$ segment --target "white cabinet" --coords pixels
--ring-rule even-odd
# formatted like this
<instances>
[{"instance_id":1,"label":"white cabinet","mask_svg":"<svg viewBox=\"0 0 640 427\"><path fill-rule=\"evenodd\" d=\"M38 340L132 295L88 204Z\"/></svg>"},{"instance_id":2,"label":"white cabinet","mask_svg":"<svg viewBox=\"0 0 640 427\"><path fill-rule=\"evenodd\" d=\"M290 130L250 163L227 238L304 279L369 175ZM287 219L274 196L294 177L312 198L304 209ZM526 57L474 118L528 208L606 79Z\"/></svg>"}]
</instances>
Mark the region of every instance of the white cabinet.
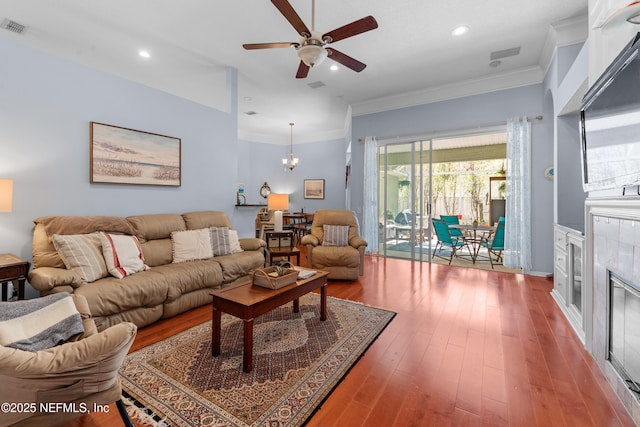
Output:
<instances>
[{"instance_id":1,"label":"white cabinet","mask_svg":"<svg viewBox=\"0 0 640 427\"><path fill-rule=\"evenodd\" d=\"M554 287L552 295L580 338L584 343L586 326L583 310L585 306L586 293L583 287L584 243L584 236L579 232L556 224L554 231Z\"/></svg>"}]
</instances>

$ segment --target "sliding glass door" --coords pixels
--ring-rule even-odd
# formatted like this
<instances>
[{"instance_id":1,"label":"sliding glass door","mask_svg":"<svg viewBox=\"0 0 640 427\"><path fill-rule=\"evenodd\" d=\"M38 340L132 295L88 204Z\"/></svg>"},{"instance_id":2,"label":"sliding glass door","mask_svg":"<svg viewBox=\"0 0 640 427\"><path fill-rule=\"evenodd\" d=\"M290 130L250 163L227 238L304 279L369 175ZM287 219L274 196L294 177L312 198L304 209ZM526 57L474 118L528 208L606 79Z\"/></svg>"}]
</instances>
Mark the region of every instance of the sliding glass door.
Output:
<instances>
[{"instance_id":1,"label":"sliding glass door","mask_svg":"<svg viewBox=\"0 0 640 427\"><path fill-rule=\"evenodd\" d=\"M430 203L431 197L430 141L418 141L409 143L380 145L378 156L380 163L379 199L381 226L379 236L379 247L385 256L430 261L431 251Z\"/></svg>"},{"instance_id":2,"label":"sliding glass door","mask_svg":"<svg viewBox=\"0 0 640 427\"><path fill-rule=\"evenodd\" d=\"M431 228L431 217L438 218L442 215L454 215L462 222L490 224L504 198L503 180L506 151L506 133L501 129L497 131L398 143L392 142L380 144L378 148L379 169L379 251L385 256L431 262L437 239Z\"/></svg>"}]
</instances>

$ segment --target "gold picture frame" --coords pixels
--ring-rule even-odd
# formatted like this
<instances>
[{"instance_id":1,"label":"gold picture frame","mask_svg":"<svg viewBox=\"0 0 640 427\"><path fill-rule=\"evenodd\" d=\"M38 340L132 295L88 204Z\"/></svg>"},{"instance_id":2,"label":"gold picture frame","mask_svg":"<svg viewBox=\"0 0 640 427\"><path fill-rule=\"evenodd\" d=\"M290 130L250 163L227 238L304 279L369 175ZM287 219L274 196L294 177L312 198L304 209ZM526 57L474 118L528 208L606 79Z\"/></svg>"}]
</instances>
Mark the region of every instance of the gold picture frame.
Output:
<instances>
[{"instance_id":1,"label":"gold picture frame","mask_svg":"<svg viewBox=\"0 0 640 427\"><path fill-rule=\"evenodd\" d=\"M163 135L95 122L90 122L90 183L170 186L179 187L181 183L181 139Z\"/></svg>"}]
</instances>

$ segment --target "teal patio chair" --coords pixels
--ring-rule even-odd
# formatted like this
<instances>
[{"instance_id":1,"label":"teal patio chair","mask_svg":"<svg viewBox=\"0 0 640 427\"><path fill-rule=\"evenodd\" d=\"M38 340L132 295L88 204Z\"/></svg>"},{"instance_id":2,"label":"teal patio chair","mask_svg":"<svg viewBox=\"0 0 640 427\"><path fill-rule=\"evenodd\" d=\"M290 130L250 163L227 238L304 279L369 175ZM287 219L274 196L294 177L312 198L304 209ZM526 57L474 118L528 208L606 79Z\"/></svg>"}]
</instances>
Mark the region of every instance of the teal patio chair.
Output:
<instances>
[{"instance_id":1,"label":"teal patio chair","mask_svg":"<svg viewBox=\"0 0 640 427\"><path fill-rule=\"evenodd\" d=\"M451 264L453 257L457 255L458 251L464 247L466 247L469 252L469 256L472 257L471 251L466 241L463 236L452 236L449 228L446 222L442 219L433 218L432 221L433 227L438 240L434 249L434 255L444 259L446 259L446 257L437 254L439 248L440 250L444 247L447 247L451 249L451 255L449 258L449 264Z\"/></svg>"},{"instance_id":2,"label":"teal patio chair","mask_svg":"<svg viewBox=\"0 0 640 427\"><path fill-rule=\"evenodd\" d=\"M440 215L440 219L444 220L447 225L447 226L452 225L459 224L459 219L457 215ZM453 237L459 237L463 236L463 235L460 229L453 228L449 228L450 234Z\"/></svg>"},{"instance_id":3,"label":"teal patio chair","mask_svg":"<svg viewBox=\"0 0 640 427\"><path fill-rule=\"evenodd\" d=\"M502 254L504 250L504 243L505 221L504 217L500 217L494 232L487 237L483 237L480 243L481 247L485 247L487 249L492 268L493 269L495 264L502 264ZM496 257L495 262L494 261L492 255Z\"/></svg>"}]
</instances>

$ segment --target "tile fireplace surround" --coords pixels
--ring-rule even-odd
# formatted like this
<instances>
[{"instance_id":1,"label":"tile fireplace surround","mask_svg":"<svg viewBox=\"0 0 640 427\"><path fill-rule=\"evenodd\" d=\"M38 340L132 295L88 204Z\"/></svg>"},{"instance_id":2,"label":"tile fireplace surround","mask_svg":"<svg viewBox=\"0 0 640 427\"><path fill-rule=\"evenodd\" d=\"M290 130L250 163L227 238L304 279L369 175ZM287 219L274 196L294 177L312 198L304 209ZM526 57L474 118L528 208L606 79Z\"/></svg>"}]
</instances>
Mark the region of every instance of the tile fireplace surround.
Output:
<instances>
[{"instance_id":1,"label":"tile fireplace surround","mask_svg":"<svg viewBox=\"0 0 640 427\"><path fill-rule=\"evenodd\" d=\"M640 426L640 403L627 387L608 359L609 301L609 272L614 273L636 284L640 284L640 197L627 197L625 198L588 198L586 204L586 254L585 273L587 297L587 307L592 306L591 313L583 313L592 318L587 320L586 347L593 356L609 383L616 392L636 424Z\"/></svg>"}]
</instances>

